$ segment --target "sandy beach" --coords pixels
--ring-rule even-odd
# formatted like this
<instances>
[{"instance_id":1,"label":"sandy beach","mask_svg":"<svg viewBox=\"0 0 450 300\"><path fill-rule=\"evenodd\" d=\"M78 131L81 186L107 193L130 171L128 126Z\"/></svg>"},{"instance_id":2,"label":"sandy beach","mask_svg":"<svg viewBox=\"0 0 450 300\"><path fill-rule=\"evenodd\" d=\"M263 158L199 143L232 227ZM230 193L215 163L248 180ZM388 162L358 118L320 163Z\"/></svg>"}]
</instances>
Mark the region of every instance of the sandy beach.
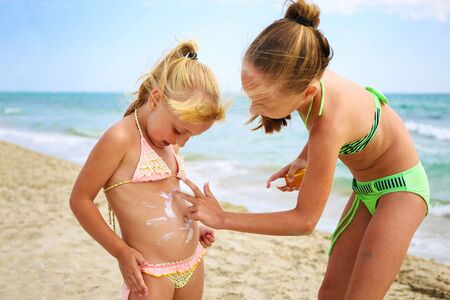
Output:
<instances>
[{"instance_id":1,"label":"sandy beach","mask_svg":"<svg viewBox=\"0 0 450 300\"><path fill-rule=\"evenodd\" d=\"M19 299L120 299L122 280L116 261L83 230L73 215L68 204L69 195L80 166L75 164L34 152L6 142L0 142L0 277L0 300ZM207 251L206 261L205 299L316 299L326 265L329 242L325 233L317 232L308 237L270 237L223 231L216 231L216 244ZM386 299L419 299L450 298L450 267L431 260L408 256ZM106 200L100 192L95 201L106 220L107 216Z\"/></svg>"}]
</instances>

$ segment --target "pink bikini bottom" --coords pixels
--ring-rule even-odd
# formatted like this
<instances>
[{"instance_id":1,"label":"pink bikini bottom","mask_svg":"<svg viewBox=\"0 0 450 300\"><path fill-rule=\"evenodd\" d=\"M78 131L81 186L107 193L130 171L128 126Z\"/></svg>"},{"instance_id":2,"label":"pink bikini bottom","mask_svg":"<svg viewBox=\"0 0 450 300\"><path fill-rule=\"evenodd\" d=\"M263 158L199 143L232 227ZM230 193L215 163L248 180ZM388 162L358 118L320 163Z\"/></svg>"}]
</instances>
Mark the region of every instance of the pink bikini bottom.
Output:
<instances>
[{"instance_id":1,"label":"pink bikini bottom","mask_svg":"<svg viewBox=\"0 0 450 300\"><path fill-rule=\"evenodd\" d=\"M199 243L193 255L189 258L174 262L141 265L141 272L158 278L163 276L165 277L174 283L175 288L181 288L186 285L192 275L203 258L205 254L205 250L201 244ZM124 282L123 289L123 293L122 300L128 300L129 298L130 290Z\"/></svg>"}]
</instances>

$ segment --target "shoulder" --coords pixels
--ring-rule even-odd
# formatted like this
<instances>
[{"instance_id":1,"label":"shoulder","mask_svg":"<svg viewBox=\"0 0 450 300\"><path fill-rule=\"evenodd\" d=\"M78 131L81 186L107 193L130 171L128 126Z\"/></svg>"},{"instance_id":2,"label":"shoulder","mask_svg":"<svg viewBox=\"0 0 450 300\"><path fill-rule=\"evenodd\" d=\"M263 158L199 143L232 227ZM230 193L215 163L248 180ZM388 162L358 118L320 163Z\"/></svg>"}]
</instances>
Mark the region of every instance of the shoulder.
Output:
<instances>
[{"instance_id":1,"label":"shoulder","mask_svg":"<svg viewBox=\"0 0 450 300\"><path fill-rule=\"evenodd\" d=\"M310 130L309 140L320 144L329 146L335 144L340 147L348 140L348 137L355 129L353 117L356 112L355 102L352 100L360 98L362 92L364 96L364 89L355 83L345 79L333 73L330 73L325 83L326 90L325 103L322 115Z\"/></svg>"},{"instance_id":2,"label":"shoulder","mask_svg":"<svg viewBox=\"0 0 450 300\"><path fill-rule=\"evenodd\" d=\"M338 116L334 115L323 115L320 119L311 129L309 135L308 142L322 145L339 147L344 144L347 135L347 131L345 123Z\"/></svg>"},{"instance_id":3,"label":"shoulder","mask_svg":"<svg viewBox=\"0 0 450 300\"><path fill-rule=\"evenodd\" d=\"M136 139L138 132L132 119L128 116L120 120L108 129L105 132L100 139L99 144L106 145L113 148L119 148L125 151L130 146L131 146Z\"/></svg>"}]
</instances>

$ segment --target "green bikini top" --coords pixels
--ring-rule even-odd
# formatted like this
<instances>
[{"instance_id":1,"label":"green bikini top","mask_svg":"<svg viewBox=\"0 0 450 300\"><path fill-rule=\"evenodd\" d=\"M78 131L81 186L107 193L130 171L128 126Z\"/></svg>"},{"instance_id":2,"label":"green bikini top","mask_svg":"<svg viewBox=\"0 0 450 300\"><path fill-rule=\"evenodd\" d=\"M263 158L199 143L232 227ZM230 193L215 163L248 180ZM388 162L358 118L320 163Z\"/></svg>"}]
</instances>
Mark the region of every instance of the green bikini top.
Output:
<instances>
[{"instance_id":1,"label":"green bikini top","mask_svg":"<svg viewBox=\"0 0 450 300\"><path fill-rule=\"evenodd\" d=\"M363 150L367 145L374 137L377 131L379 124L381 112L381 104L389 104L388 100L382 93L375 89L371 87L366 87L366 90L373 94L374 96L375 111L374 120L372 127L368 134L362 138L356 141L348 143L342 146L339 152L340 155L345 154L353 154ZM319 111L319 117L323 114L323 109L325 94L324 86L322 80L320 80L321 92L322 93ZM314 98L311 102L305 119L302 118L304 122L307 129L308 130L307 126L309 117L312 110L313 102Z\"/></svg>"}]
</instances>

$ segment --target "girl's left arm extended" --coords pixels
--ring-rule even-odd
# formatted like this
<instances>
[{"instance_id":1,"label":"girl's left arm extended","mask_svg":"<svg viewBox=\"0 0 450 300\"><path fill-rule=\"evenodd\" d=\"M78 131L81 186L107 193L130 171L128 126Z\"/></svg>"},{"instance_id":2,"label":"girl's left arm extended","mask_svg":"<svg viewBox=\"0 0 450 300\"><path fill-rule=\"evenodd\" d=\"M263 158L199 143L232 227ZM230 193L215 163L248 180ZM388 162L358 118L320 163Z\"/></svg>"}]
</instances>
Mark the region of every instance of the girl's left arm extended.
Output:
<instances>
[{"instance_id":1,"label":"girl's left arm extended","mask_svg":"<svg viewBox=\"0 0 450 300\"><path fill-rule=\"evenodd\" d=\"M298 195L296 207L291 210L268 213L242 213L223 211L206 183L203 192L194 184L186 178L185 183L193 190L194 196L179 192L177 194L193 204L188 210L190 217L214 228L269 235L307 235L313 231L323 211L331 190L340 145L342 144L339 140L338 135L329 134L329 130L320 126L311 130L308 142L308 166Z\"/></svg>"}]
</instances>

